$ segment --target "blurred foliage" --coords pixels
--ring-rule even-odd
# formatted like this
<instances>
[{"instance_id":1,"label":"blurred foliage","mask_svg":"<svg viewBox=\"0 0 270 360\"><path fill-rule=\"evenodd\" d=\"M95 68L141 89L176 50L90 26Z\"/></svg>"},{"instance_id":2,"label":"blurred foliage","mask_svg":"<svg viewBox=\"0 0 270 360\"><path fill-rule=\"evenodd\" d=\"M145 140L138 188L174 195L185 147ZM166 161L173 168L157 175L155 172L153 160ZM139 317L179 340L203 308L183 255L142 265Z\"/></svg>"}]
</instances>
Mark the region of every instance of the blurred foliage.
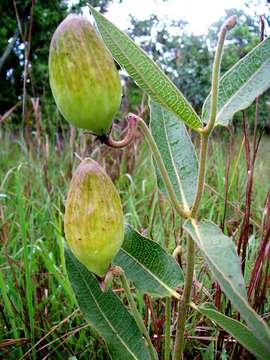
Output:
<instances>
[{"instance_id":1,"label":"blurred foliage","mask_svg":"<svg viewBox=\"0 0 270 360\"><path fill-rule=\"evenodd\" d=\"M92 6L97 7L98 7L100 12L103 13L105 13L106 12L109 5L112 1L113 0L79 0L77 3L72 5L70 10L72 11L70 12L81 12L82 8L86 6L89 2ZM119 3L123 2L121 1L123 0L118 0Z\"/></svg>"},{"instance_id":2,"label":"blurred foliage","mask_svg":"<svg viewBox=\"0 0 270 360\"><path fill-rule=\"evenodd\" d=\"M128 31L130 35L154 60L158 62L165 72L172 78L174 82L181 90L197 111L199 111L203 101L206 96L210 86L212 54L207 45L207 39L202 36L197 36L187 33L186 28L187 23L183 20L162 22L157 16L153 15L147 20L141 21L131 18L131 25Z\"/></svg>"},{"instance_id":3,"label":"blurred foliage","mask_svg":"<svg viewBox=\"0 0 270 360\"><path fill-rule=\"evenodd\" d=\"M217 42L219 30L225 19L234 14L238 17L238 24L229 34L227 39L222 62L221 75L225 72L241 58L247 54L260 40L260 34L259 18L249 16L242 10L230 9L225 11L225 16L213 24L209 29L207 36L197 36L187 31L187 23L182 20L176 21L163 21L153 14L148 20L138 21L134 18L131 18L131 25L128 31L130 35L154 60L158 62L188 99L196 111L200 113L204 100L210 91L212 66L214 51ZM269 91L265 98L269 97Z\"/></svg>"},{"instance_id":4,"label":"blurred foliage","mask_svg":"<svg viewBox=\"0 0 270 360\"><path fill-rule=\"evenodd\" d=\"M28 78L26 87L28 98L41 98L41 109L48 119L55 110L55 106L49 86L48 75L48 59L50 40L56 28L69 12L67 0L20 0L12 1L0 0L0 80L1 84L0 99L0 114L4 114L7 111L22 98L23 90L23 83L25 59L25 45L30 45ZM92 0L91 3L95 6L100 6L101 10L107 6L110 0ZM77 5L73 6L71 12L80 12L81 7L87 1L80 1ZM15 119L13 115L13 122L17 123L21 121L21 109L18 108ZM30 31L31 11L32 13L32 30L30 36ZM31 106L30 101L28 101L29 109Z\"/></svg>"},{"instance_id":5,"label":"blurred foliage","mask_svg":"<svg viewBox=\"0 0 270 360\"><path fill-rule=\"evenodd\" d=\"M54 0L42 0L38 1L24 0L16 0L16 10L12 1L1 0L0 5L0 53L2 57L15 35L16 39L0 70L0 80L1 84L0 99L0 114L2 114L14 105L22 97L24 64L25 60L25 42L28 42L29 36L29 28L31 9L33 14L31 44L29 62L29 78L27 86L27 91L31 97L39 97L43 96L48 97L50 93L48 82L48 55L50 40L53 33L58 24L67 15L67 6L64 1Z\"/></svg>"},{"instance_id":6,"label":"blurred foliage","mask_svg":"<svg viewBox=\"0 0 270 360\"><path fill-rule=\"evenodd\" d=\"M222 63L221 73L225 72L242 57L246 55L259 41L259 17L247 15L243 10L231 9L226 11L224 18L220 19L210 27L207 36L197 36L187 31L187 23L182 20L176 21L160 18L156 15L151 15L148 19L141 21L131 16L128 32L131 37L146 50L149 55L164 69L198 112L200 113L203 102L210 90L211 78L211 68L219 29L224 19L233 14L237 15L239 20L237 26L230 32L227 40ZM27 92L29 99L33 97L41 99L41 109L48 121L55 121L55 108L48 82L48 56L50 40L53 33L57 26L69 12L82 12L82 8L89 2L94 6L98 7L101 12L105 13L111 1L122 3L122 0L79 0L68 9L68 0L16 0L18 18L12 1L0 0L0 79L1 83L0 100L0 115L8 110L22 98L25 54L24 45L28 38L31 9L33 3L33 23L29 64L29 78L27 84ZM128 95L128 99L123 99L123 111L134 110L140 104L141 93L133 82L125 81L127 89L123 92ZM269 92L263 98L262 115L266 119L268 113L264 105L269 96ZM21 118L21 109L17 109L17 123Z\"/></svg>"}]
</instances>

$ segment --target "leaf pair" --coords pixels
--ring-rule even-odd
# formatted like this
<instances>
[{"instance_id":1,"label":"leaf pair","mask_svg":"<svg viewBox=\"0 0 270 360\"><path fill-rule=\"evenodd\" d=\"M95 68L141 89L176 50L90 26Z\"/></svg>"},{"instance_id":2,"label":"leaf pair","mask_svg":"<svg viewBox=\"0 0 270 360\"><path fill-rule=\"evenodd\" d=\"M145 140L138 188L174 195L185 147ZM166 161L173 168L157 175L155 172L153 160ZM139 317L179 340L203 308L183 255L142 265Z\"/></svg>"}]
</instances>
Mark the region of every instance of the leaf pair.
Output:
<instances>
[{"instance_id":1,"label":"leaf pair","mask_svg":"<svg viewBox=\"0 0 270 360\"><path fill-rule=\"evenodd\" d=\"M222 314L208 304L201 305L198 309L201 313L216 322L233 336L252 353L260 359L266 359L270 354L270 333L267 326L250 306L248 303L244 279L241 272L240 261L235 249L235 246L230 238L224 235L216 225L209 221L204 221L199 224L194 220L189 220L184 223L184 228L194 240L204 255L212 273L221 286L223 290L246 322L247 326ZM196 192L196 183L198 176L197 158L189 136L185 129L183 129L184 125L177 121L174 115L151 101L151 126L152 134L156 141L165 164L176 193L180 201L189 205L193 202ZM164 186L158 171L156 171L160 189L164 191Z\"/></svg>"},{"instance_id":2,"label":"leaf pair","mask_svg":"<svg viewBox=\"0 0 270 360\"><path fill-rule=\"evenodd\" d=\"M216 225L209 221L204 221L199 224L194 220L187 220L184 225L184 229L188 232L205 256L208 265L212 273L221 286L223 290L246 322L247 326L222 314L208 304L201 305L198 309L201 313L216 322L233 336L252 353L260 359L266 359L270 354L270 332L265 323L248 304L245 283L241 272L240 261L235 249L235 246L230 238L224 235ZM198 169L196 155L189 136L185 129L183 129L184 125L177 121L174 115L155 103L151 102L151 126L152 134L156 141L178 198L183 203L192 204L196 191L196 183L198 176ZM160 189L164 191L164 186L157 169L157 176Z\"/></svg>"},{"instance_id":3,"label":"leaf pair","mask_svg":"<svg viewBox=\"0 0 270 360\"><path fill-rule=\"evenodd\" d=\"M267 359L270 355L270 331L266 324L251 307L248 302L244 280L241 271L240 260L237 255L235 247L231 239L224 235L217 225L209 221L204 221L199 224L194 220L188 220L184 225L185 230L188 232L203 253L209 267L213 275L220 285L222 289L245 321L247 326L218 312L212 307L207 304L199 307L199 311L217 323L236 338L242 344L259 359Z\"/></svg>"},{"instance_id":4,"label":"leaf pair","mask_svg":"<svg viewBox=\"0 0 270 360\"><path fill-rule=\"evenodd\" d=\"M133 318L128 311L119 298L111 289L103 293L94 275L85 268L74 256L68 248L65 252L67 270L71 285L75 294L80 308L83 314L92 327L104 338L111 356L114 359L149 359L148 349L143 341L142 336ZM138 233L129 226L126 226L125 233L125 239L121 249L114 260L114 264L122 267L127 277L134 282L138 290L159 297L170 296L172 295L179 298L176 288L182 286L183 282L183 273L176 261L157 243L144 237Z\"/></svg>"},{"instance_id":5,"label":"leaf pair","mask_svg":"<svg viewBox=\"0 0 270 360\"><path fill-rule=\"evenodd\" d=\"M156 64L134 42L91 7L92 13L96 21L101 36L117 62L123 67L143 90L153 99L150 104L151 112L151 130L163 159L178 200L186 207L190 207L194 201L198 172L198 163L192 143L184 125L178 121L178 117L190 127L196 130L202 127L202 122L192 107L182 94ZM268 357L270 352L269 346L270 340L269 329L249 305L246 298L244 282L240 271L239 260L231 242L214 224L207 222L199 224L189 221L185 225L186 229L203 252L210 268L226 294L238 310L248 326L226 317L207 305L200 306L199 311L222 326L260 359ZM138 358L142 359L150 357L134 321L113 292L102 293L92 275L67 252L67 269L80 306L87 318L105 339L112 357L120 359ZM252 103L254 99L270 86L270 79L268 75L270 68L270 40L266 39L221 78L218 91L218 112L216 124L227 125L237 111L244 109ZM168 258L168 254L161 255L160 248L154 249L153 242L148 244L140 235L127 230L126 242L114 261L125 268L126 273L139 289L161 296L176 294L177 279L173 277L178 273L180 280L180 273ZM209 116L210 94L203 107L203 120L207 121ZM162 278L163 271L157 274L154 270L160 266L155 262L160 256L163 260L161 264L166 276ZM159 185L162 191L166 191L157 171ZM168 283L169 273L174 281ZM136 250L132 244L134 240L137 245ZM92 301L85 302L89 295ZM221 255L226 252L225 259ZM124 326L128 330L123 333Z\"/></svg>"},{"instance_id":6,"label":"leaf pair","mask_svg":"<svg viewBox=\"0 0 270 360\"><path fill-rule=\"evenodd\" d=\"M91 325L104 339L108 347L108 351L113 359L118 359L123 360L128 359L149 359L149 355L139 330L133 318L126 309L119 298L115 295L111 289L105 292L102 291L94 275L89 271L74 256L68 248L65 252L67 272L80 309L86 319Z\"/></svg>"}]
</instances>

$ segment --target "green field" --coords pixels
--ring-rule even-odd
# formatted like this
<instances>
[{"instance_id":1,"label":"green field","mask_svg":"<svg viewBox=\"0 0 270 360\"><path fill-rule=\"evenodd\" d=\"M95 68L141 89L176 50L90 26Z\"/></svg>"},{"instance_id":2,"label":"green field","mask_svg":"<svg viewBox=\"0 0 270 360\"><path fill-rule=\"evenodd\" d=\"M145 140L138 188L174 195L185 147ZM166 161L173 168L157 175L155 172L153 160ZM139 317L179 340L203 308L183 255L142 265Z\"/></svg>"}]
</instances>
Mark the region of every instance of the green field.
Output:
<instances>
[{"instance_id":1,"label":"green field","mask_svg":"<svg viewBox=\"0 0 270 360\"><path fill-rule=\"evenodd\" d=\"M168 243L171 250L180 242L182 255L185 254L185 239L182 235L181 222L165 200L157 192L148 149L139 134L135 143L124 150L111 150L104 146L97 146L89 136L80 135L75 138L74 149L70 149L70 138L67 134L61 143L43 136L27 145L21 136L2 131L0 135L1 146L0 167L0 216L1 222L0 285L1 289L0 304L0 358L17 359L107 359L106 346L85 321L76 306L73 294L65 273L63 219L66 195L72 172L79 163L79 157L92 156L105 166L119 190L124 206L126 221L161 244ZM207 174L207 187L201 208L200 217L210 214L210 219L222 225L224 213L224 187L227 157L229 153L228 141L222 140L223 136L214 137L210 151L210 158ZM244 209L246 172L244 149L241 145L242 138L238 135L234 141L231 159L225 233L236 236L243 217L241 213ZM259 242L259 230L256 226L261 222L264 201L269 186L270 170L268 157L270 145L269 137L264 136L257 160L251 216L253 223L250 229L246 278L254 262ZM191 312L187 326L189 338L186 351L205 356L213 350L211 340L217 333L212 323ZM193 300L198 304L211 299L214 295L213 280L205 265L199 253L196 269L197 290ZM147 323L152 324L151 333L156 331L155 317L162 319L164 312L164 302L160 299L155 305ZM142 294L137 292L137 303L141 312L145 316L145 300ZM157 347L163 340L163 322L158 325L158 335L154 342ZM260 311L264 315L270 305L270 294ZM185 256L180 256L182 265L185 266ZM222 307L227 306L223 298Z\"/></svg>"}]
</instances>

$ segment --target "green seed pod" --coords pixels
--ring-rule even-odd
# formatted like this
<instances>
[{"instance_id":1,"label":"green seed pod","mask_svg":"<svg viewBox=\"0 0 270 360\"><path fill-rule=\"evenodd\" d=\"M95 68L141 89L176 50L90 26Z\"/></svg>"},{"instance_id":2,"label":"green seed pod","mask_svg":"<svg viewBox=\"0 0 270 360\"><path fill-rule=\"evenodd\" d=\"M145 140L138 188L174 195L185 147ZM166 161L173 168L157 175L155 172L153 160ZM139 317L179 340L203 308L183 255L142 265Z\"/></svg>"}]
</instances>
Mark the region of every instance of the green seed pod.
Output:
<instances>
[{"instance_id":1,"label":"green seed pod","mask_svg":"<svg viewBox=\"0 0 270 360\"><path fill-rule=\"evenodd\" d=\"M51 89L56 103L60 111L65 118L76 127L90 130L93 133L100 136L108 134L112 123L113 117L120 105L121 99L121 85L120 78L112 57L102 40L89 21L80 16L71 14L57 28L51 40L49 58L49 76Z\"/></svg>"},{"instance_id":2,"label":"green seed pod","mask_svg":"<svg viewBox=\"0 0 270 360\"><path fill-rule=\"evenodd\" d=\"M78 167L72 179L68 194L64 219L64 227L66 239L75 256L91 271L101 277L104 276L112 260L119 250L122 244L124 237L124 223L122 207L119 195L113 183L109 177L98 163L87 157Z\"/></svg>"}]
</instances>

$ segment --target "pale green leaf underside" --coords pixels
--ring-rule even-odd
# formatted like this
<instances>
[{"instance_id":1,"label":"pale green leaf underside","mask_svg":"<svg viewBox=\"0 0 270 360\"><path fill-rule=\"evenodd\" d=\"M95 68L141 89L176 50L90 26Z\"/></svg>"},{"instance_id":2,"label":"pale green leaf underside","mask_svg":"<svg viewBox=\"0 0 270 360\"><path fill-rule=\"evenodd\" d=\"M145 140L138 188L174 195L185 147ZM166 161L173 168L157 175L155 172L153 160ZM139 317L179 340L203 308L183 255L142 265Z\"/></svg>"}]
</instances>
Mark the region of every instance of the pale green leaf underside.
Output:
<instances>
[{"instance_id":1,"label":"pale green leaf underside","mask_svg":"<svg viewBox=\"0 0 270 360\"><path fill-rule=\"evenodd\" d=\"M165 74L156 63L153 62L146 53L131 40L125 33L120 30L92 7L90 6L91 12L94 17L98 27L98 29L107 47L108 47L116 61L125 69L138 85L150 96L156 101L173 112L190 127L196 129L202 126L201 120L189 103L173 83Z\"/></svg>"},{"instance_id":2,"label":"pale green leaf underside","mask_svg":"<svg viewBox=\"0 0 270 360\"><path fill-rule=\"evenodd\" d=\"M237 255L235 247L231 239L223 234L217 225L209 221L204 221L199 224L194 220L187 220L184 225L184 227L191 236L203 253L210 269L215 278L219 283L222 289L231 301L246 322L249 328L257 339L265 349L266 351L270 351L270 332L266 324L248 304L244 280L241 271L239 258Z\"/></svg>"},{"instance_id":3,"label":"pale green leaf underside","mask_svg":"<svg viewBox=\"0 0 270 360\"><path fill-rule=\"evenodd\" d=\"M221 77L219 85L218 100L217 124L224 126L227 126L235 113L248 107L254 101L256 97L260 95L270 87L270 38L267 38L233 66L232 68ZM206 99L203 108L203 119L206 123L209 119L210 107L210 94Z\"/></svg>"},{"instance_id":4,"label":"pale green leaf underside","mask_svg":"<svg viewBox=\"0 0 270 360\"><path fill-rule=\"evenodd\" d=\"M149 102L150 108L150 129L158 147L177 197L179 202L183 204L184 208L188 209L193 204L196 194L198 174L198 162L195 150L189 135L184 124L178 121L177 117L171 112L164 108L154 101L150 100ZM161 176L157 170L158 186L162 192L166 193L166 189L162 180Z\"/></svg>"},{"instance_id":5,"label":"pale green leaf underside","mask_svg":"<svg viewBox=\"0 0 270 360\"><path fill-rule=\"evenodd\" d=\"M90 324L104 339L107 345L112 359L119 360L150 359L149 354L146 348L141 334L134 320L120 300L111 290L104 292L101 289L94 275L74 257L72 253L69 249L65 249L66 265L69 279L78 302L79 308L86 319Z\"/></svg>"},{"instance_id":6,"label":"pale green leaf underside","mask_svg":"<svg viewBox=\"0 0 270 360\"><path fill-rule=\"evenodd\" d=\"M211 303L206 303L199 306L198 308L201 313L213 321L215 321L218 325L224 329L230 334L237 340L248 350L260 360L264 360L270 358L270 352L265 349L250 330L243 324L236 320L226 316L219 312L217 310Z\"/></svg>"},{"instance_id":7,"label":"pale green leaf underside","mask_svg":"<svg viewBox=\"0 0 270 360\"><path fill-rule=\"evenodd\" d=\"M117 265L123 268L127 277L134 283L137 289L144 293L159 297L174 296L179 298L179 295L175 289L183 285L183 274L181 269L175 259L164 250L158 243L143 236L128 225L127 224L125 231L125 237L123 245L113 261L115 265Z\"/></svg>"}]
</instances>

